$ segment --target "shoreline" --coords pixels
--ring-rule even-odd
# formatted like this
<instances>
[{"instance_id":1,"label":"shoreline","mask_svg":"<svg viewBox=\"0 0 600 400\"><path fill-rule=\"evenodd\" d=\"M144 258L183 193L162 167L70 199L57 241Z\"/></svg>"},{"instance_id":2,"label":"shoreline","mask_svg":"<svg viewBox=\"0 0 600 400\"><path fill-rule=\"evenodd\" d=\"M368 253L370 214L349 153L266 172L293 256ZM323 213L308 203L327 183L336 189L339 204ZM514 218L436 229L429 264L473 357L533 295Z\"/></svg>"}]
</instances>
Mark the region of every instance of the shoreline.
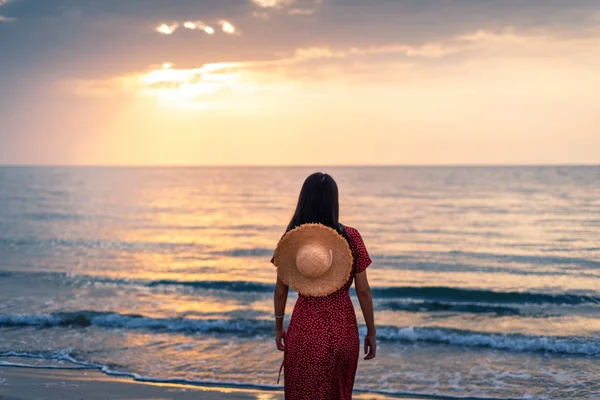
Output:
<instances>
[{"instance_id":1,"label":"shoreline","mask_svg":"<svg viewBox=\"0 0 600 400\"><path fill-rule=\"evenodd\" d=\"M159 383L139 381L129 377L112 376L95 369L68 369L28 368L0 365L0 400L72 400L155 400L174 399L178 400L215 399L244 400L254 399L259 400L284 400L284 395L282 389L264 390L254 389L241 386L238 388L215 385L200 385L180 383ZM417 400L417 397L386 396L382 394L364 393L355 393L353 398L362 400L371 399L376 400L390 398L401 398L409 400Z\"/></svg>"},{"instance_id":2,"label":"shoreline","mask_svg":"<svg viewBox=\"0 0 600 400\"><path fill-rule=\"evenodd\" d=\"M65 400L69 399L84 400L108 400L175 399L179 400L198 399L227 399L244 400L251 399L278 400L283 397L282 392L271 391L271 392L240 388L213 387L192 385L140 382L128 377L118 377L107 375L95 369L62 369L24 368L0 366L0 400Z\"/></svg>"}]
</instances>

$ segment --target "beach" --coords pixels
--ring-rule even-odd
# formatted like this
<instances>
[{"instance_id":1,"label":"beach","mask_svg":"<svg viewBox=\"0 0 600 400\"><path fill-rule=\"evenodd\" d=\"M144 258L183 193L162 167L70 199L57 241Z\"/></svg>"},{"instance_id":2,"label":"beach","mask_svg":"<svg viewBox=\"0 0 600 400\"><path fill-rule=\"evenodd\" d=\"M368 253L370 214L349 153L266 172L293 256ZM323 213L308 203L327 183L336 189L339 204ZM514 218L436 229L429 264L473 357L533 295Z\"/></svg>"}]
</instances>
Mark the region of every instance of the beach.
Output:
<instances>
[{"instance_id":1,"label":"beach","mask_svg":"<svg viewBox=\"0 0 600 400\"><path fill-rule=\"evenodd\" d=\"M215 399L238 400L279 400L284 398L282 390L265 391L240 388L212 387L178 384L166 384L139 382L127 378L111 377L94 370L53 370L43 369L9 368L0 366L0 400L68 400L72 399L83 400L150 400L169 399L180 400ZM371 399L375 400L388 398L388 396L372 394L358 394L353 398L365 400ZM417 400L411 397L401 397L408 400Z\"/></svg>"},{"instance_id":2,"label":"beach","mask_svg":"<svg viewBox=\"0 0 600 400\"><path fill-rule=\"evenodd\" d=\"M0 367L0 400L60 400L67 399L88 400L149 399L175 399L179 400L196 399L255 399L272 400L284 398L280 392L265 392L241 389L214 388L180 385L139 383L127 378L110 377L96 371L90 370L73 371L69 370L49 370Z\"/></svg>"}]
</instances>

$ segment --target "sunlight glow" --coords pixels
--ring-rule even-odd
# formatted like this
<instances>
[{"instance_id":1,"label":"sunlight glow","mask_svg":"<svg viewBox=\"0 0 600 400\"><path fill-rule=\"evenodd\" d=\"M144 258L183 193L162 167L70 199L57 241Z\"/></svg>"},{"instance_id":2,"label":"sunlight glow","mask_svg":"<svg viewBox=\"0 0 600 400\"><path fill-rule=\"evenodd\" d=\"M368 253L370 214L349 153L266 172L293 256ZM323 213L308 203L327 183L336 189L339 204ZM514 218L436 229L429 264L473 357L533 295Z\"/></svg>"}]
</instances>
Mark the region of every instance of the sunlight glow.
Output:
<instances>
[{"instance_id":1,"label":"sunlight glow","mask_svg":"<svg viewBox=\"0 0 600 400\"><path fill-rule=\"evenodd\" d=\"M210 96L216 96L224 90L231 89L239 83L240 79L239 73L229 71L235 64L222 63L208 64L200 68L188 69L175 69L171 63L164 63L162 68L152 70L141 77L142 88L141 93L157 97L161 103L173 105L189 105L200 102L203 97Z\"/></svg>"}]
</instances>

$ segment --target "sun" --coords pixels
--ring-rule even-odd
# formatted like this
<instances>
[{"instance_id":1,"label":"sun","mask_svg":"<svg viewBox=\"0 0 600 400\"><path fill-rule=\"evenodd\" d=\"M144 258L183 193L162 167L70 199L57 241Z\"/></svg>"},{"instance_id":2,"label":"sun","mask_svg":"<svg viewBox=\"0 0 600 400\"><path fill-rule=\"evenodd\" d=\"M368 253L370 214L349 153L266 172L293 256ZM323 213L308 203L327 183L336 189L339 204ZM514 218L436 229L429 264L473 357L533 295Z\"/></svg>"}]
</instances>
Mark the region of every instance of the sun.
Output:
<instances>
[{"instance_id":1,"label":"sun","mask_svg":"<svg viewBox=\"0 0 600 400\"><path fill-rule=\"evenodd\" d=\"M164 62L161 68L153 69L141 77L143 94L155 96L161 104L173 106L188 106L197 105L209 99L214 100L222 93L232 90L241 83L239 73L228 72L227 64L210 64L196 69L175 69L172 63Z\"/></svg>"}]
</instances>

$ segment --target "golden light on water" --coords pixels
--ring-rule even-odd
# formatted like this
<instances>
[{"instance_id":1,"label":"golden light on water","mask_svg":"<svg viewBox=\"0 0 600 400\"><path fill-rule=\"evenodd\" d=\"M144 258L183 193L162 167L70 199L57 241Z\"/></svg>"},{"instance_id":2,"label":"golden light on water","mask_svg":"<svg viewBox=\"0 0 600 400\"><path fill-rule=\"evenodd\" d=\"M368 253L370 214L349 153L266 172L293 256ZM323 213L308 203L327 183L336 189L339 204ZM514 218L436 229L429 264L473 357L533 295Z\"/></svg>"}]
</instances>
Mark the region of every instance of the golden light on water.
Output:
<instances>
[{"instance_id":1,"label":"golden light on water","mask_svg":"<svg viewBox=\"0 0 600 400\"><path fill-rule=\"evenodd\" d=\"M276 394L266 393L257 393L257 400L275 400L279 398L280 397Z\"/></svg>"}]
</instances>

